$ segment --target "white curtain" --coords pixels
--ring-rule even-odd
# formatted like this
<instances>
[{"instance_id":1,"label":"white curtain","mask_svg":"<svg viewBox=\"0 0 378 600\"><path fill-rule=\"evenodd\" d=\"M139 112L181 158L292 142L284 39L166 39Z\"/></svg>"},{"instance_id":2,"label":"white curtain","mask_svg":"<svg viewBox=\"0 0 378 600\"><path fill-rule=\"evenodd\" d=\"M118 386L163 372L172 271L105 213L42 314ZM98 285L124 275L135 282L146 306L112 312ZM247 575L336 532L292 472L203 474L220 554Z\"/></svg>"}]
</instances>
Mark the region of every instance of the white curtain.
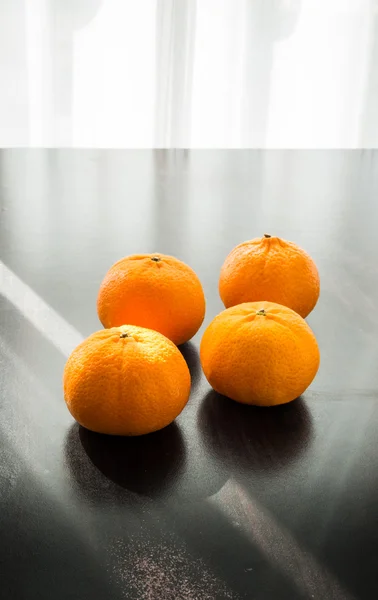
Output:
<instances>
[{"instance_id":1,"label":"white curtain","mask_svg":"<svg viewBox=\"0 0 378 600\"><path fill-rule=\"evenodd\" d=\"M0 146L129 147L308 147L378 147L378 0L0 0Z\"/></svg>"}]
</instances>

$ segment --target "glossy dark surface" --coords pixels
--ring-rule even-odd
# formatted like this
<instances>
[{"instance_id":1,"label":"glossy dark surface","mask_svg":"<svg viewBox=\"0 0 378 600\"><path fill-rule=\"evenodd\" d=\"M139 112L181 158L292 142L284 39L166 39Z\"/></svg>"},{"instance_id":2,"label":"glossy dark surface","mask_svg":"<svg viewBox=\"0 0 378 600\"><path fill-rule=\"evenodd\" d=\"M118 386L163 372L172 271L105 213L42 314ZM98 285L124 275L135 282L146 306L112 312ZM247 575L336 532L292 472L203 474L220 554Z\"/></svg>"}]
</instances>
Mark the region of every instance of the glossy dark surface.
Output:
<instances>
[{"instance_id":1,"label":"glossy dark surface","mask_svg":"<svg viewBox=\"0 0 378 600\"><path fill-rule=\"evenodd\" d=\"M87 599L228 599L374 599L378 597L378 155L377 151L286 151L179 151L4 151L0 153L0 558L1 598L50 600ZM285 407L265 410L238 405L211 392L201 373L198 358L199 335L182 349L193 373L192 399L174 425L144 439L111 439L78 428L68 413L63 400L61 378L67 355L80 339L100 327L96 314L96 293L103 276L112 262L129 253L156 251L173 254L189 263L201 277L207 298L206 324L223 308L217 293L218 272L232 246L266 232L300 243L317 261L323 287L319 304L309 318L321 348L322 362L318 377L303 398Z\"/></svg>"}]
</instances>

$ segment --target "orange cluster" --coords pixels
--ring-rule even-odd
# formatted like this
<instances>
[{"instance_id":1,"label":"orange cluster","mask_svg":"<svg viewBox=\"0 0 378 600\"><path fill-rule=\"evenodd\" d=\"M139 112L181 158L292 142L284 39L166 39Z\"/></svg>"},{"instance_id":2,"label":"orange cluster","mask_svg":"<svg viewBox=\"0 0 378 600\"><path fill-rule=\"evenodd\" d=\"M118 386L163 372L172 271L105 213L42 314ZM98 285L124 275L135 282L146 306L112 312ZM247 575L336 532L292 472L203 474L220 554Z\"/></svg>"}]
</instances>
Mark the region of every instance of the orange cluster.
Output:
<instances>
[{"instance_id":1,"label":"orange cluster","mask_svg":"<svg viewBox=\"0 0 378 600\"><path fill-rule=\"evenodd\" d=\"M111 267L100 286L97 303L98 316L105 329L94 333L75 349L67 361L64 373L64 396L71 414L84 427L97 432L119 435L141 435L163 428L175 419L187 403L190 393L190 372L178 346L190 340L201 327L205 314L205 297L199 277L188 265L173 257L161 254L149 254L125 257ZM315 336L304 319L314 307L319 297L319 275L314 262L300 247L279 238L266 235L237 246L226 259L220 273L219 292L226 309L213 319L205 331L200 346L200 359L205 376L216 391L241 403L268 406L290 402L303 393L316 375L320 358Z\"/></svg>"}]
</instances>

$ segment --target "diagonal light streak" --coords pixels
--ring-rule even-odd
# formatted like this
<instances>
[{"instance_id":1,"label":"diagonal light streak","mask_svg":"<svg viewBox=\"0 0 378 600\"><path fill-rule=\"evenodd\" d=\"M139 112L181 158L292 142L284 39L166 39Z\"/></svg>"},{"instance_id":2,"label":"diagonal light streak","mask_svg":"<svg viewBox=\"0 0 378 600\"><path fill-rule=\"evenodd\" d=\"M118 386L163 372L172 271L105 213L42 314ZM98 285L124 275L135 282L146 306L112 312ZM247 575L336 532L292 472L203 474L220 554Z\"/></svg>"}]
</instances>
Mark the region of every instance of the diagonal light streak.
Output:
<instances>
[{"instance_id":1,"label":"diagonal light streak","mask_svg":"<svg viewBox=\"0 0 378 600\"><path fill-rule=\"evenodd\" d=\"M83 340L83 336L50 306L35 292L16 275L0 260L0 293L18 309L26 319L52 343L57 348L67 357L78 344Z\"/></svg>"},{"instance_id":2,"label":"diagonal light streak","mask_svg":"<svg viewBox=\"0 0 378 600\"><path fill-rule=\"evenodd\" d=\"M354 600L354 598L324 566L319 564L313 555L307 550L301 547L290 532L285 529L271 514L254 499L250 498L239 484L230 479L220 491L207 501L213 503L232 520L233 524L244 532L272 564L291 580L306 597L315 600Z\"/></svg>"}]
</instances>

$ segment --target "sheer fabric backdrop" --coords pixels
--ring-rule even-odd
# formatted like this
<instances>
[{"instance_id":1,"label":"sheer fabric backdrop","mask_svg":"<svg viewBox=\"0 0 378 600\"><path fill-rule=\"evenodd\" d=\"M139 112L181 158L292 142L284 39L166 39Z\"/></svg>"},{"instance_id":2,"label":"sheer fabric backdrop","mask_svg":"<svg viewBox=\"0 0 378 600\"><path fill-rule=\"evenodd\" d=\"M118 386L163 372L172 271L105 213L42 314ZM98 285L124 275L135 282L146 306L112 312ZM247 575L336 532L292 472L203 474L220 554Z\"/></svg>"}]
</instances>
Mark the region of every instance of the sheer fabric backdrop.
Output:
<instances>
[{"instance_id":1,"label":"sheer fabric backdrop","mask_svg":"<svg viewBox=\"0 0 378 600\"><path fill-rule=\"evenodd\" d=\"M378 0L0 0L0 146L155 147L378 147Z\"/></svg>"}]
</instances>

